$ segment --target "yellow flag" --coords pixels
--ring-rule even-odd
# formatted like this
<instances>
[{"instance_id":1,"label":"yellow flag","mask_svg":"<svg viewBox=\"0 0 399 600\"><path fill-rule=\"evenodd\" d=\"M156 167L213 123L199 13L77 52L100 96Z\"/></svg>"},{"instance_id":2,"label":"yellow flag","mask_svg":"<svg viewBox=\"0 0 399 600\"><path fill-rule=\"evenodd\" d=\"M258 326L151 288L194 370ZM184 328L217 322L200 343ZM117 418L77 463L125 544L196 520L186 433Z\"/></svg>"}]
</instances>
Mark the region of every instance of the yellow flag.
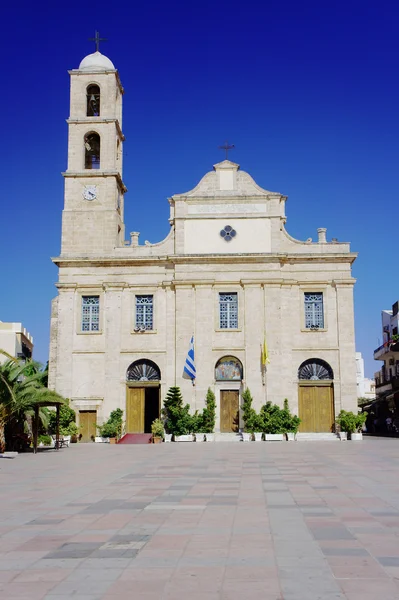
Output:
<instances>
[{"instance_id":1,"label":"yellow flag","mask_svg":"<svg viewBox=\"0 0 399 600\"><path fill-rule=\"evenodd\" d=\"M266 366L267 363L271 363L270 362L268 355L268 351L266 341L266 337L265 335L262 349L261 356L262 366Z\"/></svg>"}]
</instances>

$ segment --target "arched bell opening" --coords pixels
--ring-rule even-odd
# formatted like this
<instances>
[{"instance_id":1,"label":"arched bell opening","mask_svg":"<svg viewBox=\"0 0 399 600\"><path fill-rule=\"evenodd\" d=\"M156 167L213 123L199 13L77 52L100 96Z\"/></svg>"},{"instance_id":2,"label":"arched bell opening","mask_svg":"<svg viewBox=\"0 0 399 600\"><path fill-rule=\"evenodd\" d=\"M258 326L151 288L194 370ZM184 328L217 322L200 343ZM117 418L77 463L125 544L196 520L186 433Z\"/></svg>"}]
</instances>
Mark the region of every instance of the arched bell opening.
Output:
<instances>
[{"instance_id":1,"label":"arched bell opening","mask_svg":"<svg viewBox=\"0 0 399 600\"><path fill-rule=\"evenodd\" d=\"M95 117L100 116L100 89L98 85L92 84L87 87L86 92L86 101L87 109L86 114L90 117L94 116Z\"/></svg>"},{"instance_id":2,"label":"arched bell opening","mask_svg":"<svg viewBox=\"0 0 399 600\"><path fill-rule=\"evenodd\" d=\"M100 151L101 143L99 134L93 132L85 134L84 139L85 163L85 169L100 169Z\"/></svg>"},{"instance_id":3,"label":"arched bell opening","mask_svg":"<svg viewBox=\"0 0 399 600\"><path fill-rule=\"evenodd\" d=\"M151 426L153 421L160 417L160 390L161 372L157 364L150 360L146 359L141 359L132 363L128 368L126 374L126 386L127 390L126 403L126 433L151 433Z\"/></svg>"},{"instance_id":4,"label":"arched bell opening","mask_svg":"<svg viewBox=\"0 0 399 600\"><path fill-rule=\"evenodd\" d=\"M334 407L334 390L333 383L334 375L332 367L324 360L316 358L312 358L303 362L298 369L298 415L301 420L300 429L301 432L325 433L334 431L335 414Z\"/></svg>"}]
</instances>

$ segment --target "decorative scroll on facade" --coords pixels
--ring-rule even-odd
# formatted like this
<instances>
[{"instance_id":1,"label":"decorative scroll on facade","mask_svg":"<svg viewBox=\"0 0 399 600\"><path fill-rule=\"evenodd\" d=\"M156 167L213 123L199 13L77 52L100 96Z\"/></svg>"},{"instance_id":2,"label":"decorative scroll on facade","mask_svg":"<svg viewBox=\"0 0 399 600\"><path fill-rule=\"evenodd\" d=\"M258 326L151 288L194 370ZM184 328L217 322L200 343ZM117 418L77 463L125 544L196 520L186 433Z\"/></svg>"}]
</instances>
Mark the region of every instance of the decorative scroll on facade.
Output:
<instances>
[{"instance_id":1,"label":"decorative scroll on facade","mask_svg":"<svg viewBox=\"0 0 399 600\"><path fill-rule=\"evenodd\" d=\"M218 362L215 369L215 377L216 381L241 381L243 378L243 369L242 364L237 358L230 356L226 356L221 359Z\"/></svg>"},{"instance_id":2,"label":"decorative scroll on facade","mask_svg":"<svg viewBox=\"0 0 399 600\"><path fill-rule=\"evenodd\" d=\"M302 363L298 371L298 379L303 380L333 380L333 373L332 369L329 364L324 361L320 359L310 359Z\"/></svg>"},{"instance_id":3,"label":"decorative scroll on facade","mask_svg":"<svg viewBox=\"0 0 399 600\"><path fill-rule=\"evenodd\" d=\"M149 360L142 359L134 362L130 366L127 371L127 381L160 381L161 375L159 368L156 364Z\"/></svg>"}]
</instances>

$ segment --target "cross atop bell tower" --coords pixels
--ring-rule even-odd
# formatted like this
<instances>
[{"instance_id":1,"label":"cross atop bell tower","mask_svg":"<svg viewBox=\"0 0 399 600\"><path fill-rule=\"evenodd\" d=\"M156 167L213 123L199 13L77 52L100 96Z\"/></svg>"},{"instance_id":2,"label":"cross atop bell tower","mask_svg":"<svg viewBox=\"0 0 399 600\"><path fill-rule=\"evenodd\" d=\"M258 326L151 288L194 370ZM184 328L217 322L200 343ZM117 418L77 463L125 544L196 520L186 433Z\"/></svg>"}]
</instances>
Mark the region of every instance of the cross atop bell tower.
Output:
<instances>
[{"instance_id":1,"label":"cross atop bell tower","mask_svg":"<svg viewBox=\"0 0 399 600\"><path fill-rule=\"evenodd\" d=\"M99 43L104 40L96 30L94 41L96 45L96 51L83 59L78 68L69 72L71 79L70 112L68 122L68 166L64 174L65 182L65 198L62 229L62 255L111 255L116 248L124 245L124 193L127 191L122 179L122 149L125 138L122 131L122 99L124 92L118 73L110 59L98 51Z\"/></svg>"},{"instance_id":2,"label":"cross atop bell tower","mask_svg":"<svg viewBox=\"0 0 399 600\"><path fill-rule=\"evenodd\" d=\"M96 52L99 52L99 48L100 42L104 41L108 41L107 40L106 38L101 38L99 32L97 31L95 31L95 37L93 38L89 38L89 41L94 41L96 46Z\"/></svg>"}]
</instances>

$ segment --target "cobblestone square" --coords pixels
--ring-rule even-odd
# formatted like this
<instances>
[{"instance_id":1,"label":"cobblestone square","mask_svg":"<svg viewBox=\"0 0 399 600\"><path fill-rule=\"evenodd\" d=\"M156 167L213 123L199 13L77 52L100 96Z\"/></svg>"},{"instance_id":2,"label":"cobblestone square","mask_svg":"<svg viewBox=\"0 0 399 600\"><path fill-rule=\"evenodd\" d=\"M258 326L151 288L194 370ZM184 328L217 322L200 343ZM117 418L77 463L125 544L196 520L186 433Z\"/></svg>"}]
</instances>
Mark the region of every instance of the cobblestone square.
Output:
<instances>
[{"instance_id":1,"label":"cobblestone square","mask_svg":"<svg viewBox=\"0 0 399 600\"><path fill-rule=\"evenodd\" d=\"M358 442L277 442L138 445L77 444L61 450L22 455L12 460L0 459L0 598L7 600L111 600L118 596L143 600L170 600L186 596L193 600L349 600L399 599L399 440L374 438Z\"/></svg>"}]
</instances>

